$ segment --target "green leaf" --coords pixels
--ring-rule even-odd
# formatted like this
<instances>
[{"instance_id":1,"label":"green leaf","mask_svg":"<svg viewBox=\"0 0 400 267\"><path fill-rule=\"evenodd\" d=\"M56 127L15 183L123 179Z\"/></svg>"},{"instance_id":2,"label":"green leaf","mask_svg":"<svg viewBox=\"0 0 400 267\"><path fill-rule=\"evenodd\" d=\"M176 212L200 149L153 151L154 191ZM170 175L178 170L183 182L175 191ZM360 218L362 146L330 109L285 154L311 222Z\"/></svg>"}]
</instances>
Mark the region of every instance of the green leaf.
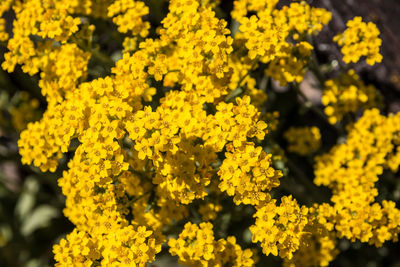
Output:
<instances>
[{"instance_id":1,"label":"green leaf","mask_svg":"<svg viewBox=\"0 0 400 267\"><path fill-rule=\"evenodd\" d=\"M33 208L35 203L36 197L37 192L38 194L39 186L38 182L35 178L31 177L28 177L25 182L21 191L21 194L16 205L15 211L16 215L20 221L24 221L25 218L28 214Z\"/></svg>"},{"instance_id":2,"label":"green leaf","mask_svg":"<svg viewBox=\"0 0 400 267\"><path fill-rule=\"evenodd\" d=\"M39 259L30 259L26 264L25 266L28 267L46 267L50 265L44 265L43 261Z\"/></svg>"},{"instance_id":3,"label":"green leaf","mask_svg":"<svg viewBox=\"0 0 400 267\"><path fill-rule=\"evenodd\" d=\"M42 205L38 207L25 218L22 224L21 228L21 232L24 236L28 236L36 230L40 228L43 228L48 226L53 218L59 217L59 212L55 207L48 205Z\"/></svg>"},{"instance_id":4,"label":"green leaf","mask_svg":"<svg viewBox=\"0 0 400 267\"><path fill-rule=\"evenodd\" d=\"M250 244L252 241L252 234L250 230L249 229L245 229L243 233L243 239L246 243Z\"/></svg>"},{"instance_id":5,"label":"green leaf","mask_svg":"<svg viewBox=\"0 0 400 267\"><path fill-rule=\"evenodd\" d=\"M231 35L233 36L238 32L239 32L240 23L234 19L232 19L231 28Z\"/></svg>"},{"instance_id":6,"label":"green leaf","mask_svg":"<svg viewBox=\"0 0 400 267\"><path fill-rule=\"evenodd\" d=\"M0 225L0 248L7 244L11 239L12 239L13 235L12 231L9 225L5 224L1 224L3 225Z\"/></svg>"}]
</instances>

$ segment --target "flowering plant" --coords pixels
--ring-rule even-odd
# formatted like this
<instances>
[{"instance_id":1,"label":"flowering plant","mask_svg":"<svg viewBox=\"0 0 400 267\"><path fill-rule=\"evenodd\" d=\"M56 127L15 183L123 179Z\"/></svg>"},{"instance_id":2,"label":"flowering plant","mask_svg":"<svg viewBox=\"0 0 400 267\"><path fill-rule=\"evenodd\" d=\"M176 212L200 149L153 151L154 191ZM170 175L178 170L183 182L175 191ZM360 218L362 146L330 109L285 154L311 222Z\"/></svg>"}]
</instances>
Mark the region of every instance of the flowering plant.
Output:
<instances>
[{"instance_id":1,"label":"flowering plant","mask_svg":"<svg viewBox=\"0 0 400 267\"><path fill-rule=\"evenodd\" d=\"M66 199L63 213L74 225L74 229L53 246L55 266L143 266L166 254L177 256L179 263L188 266L253 266L269 255L279 256L287 266L326 266L339 254L338 240L344 238L380 247L387 241L397 241L400 225L400 211L392 200L380 199L376 184L383 172L397 172L400 162L400 115L381 115L378 108L382 106L382 97L374 86L364 84L354 70L341 70L331 79L327 79L318 64L313 40L331 20L331 13L325 9L313 7L303 1L294 1L286 6L278 6L278 0L234 0L230 23L219 15L221 11L218 0L191 0L149 1L115 0L85 1L43 0L5 0L0 5L0 15L11 10L15 15L11 32L6 32L5 20L0 20L0 39L7 47L1 67L11 73L18 65L26 75L35 76L46 105L44 115L32 116L39 103L26 95L25 104L11 112L16 128L21 130L18 146L22 163L40 168L41 173L62 171L57 183ZM357 17L347 23L347 29L335 37L346 63L364 60L371 65L381 61L379 31L374 24ZM343 140L322 151L323 133L316 124L294 125L284 132L284 141L279 138L286 114L273 109L274 87L286 88L296 97L291 99L312 112ZM301 86L306 73L312 73L321 80L323 112L307 98ZM288 174L298 178L315 197L311 200L287 189ZM291 158L307 160L313 165L314 185ZM168 8L158 22L148 21L156 5ZM322 196L315 185L330 188L331 197ZM30 118L18 116L27 110L33 110Z\"/></svg>"}]
</instances>

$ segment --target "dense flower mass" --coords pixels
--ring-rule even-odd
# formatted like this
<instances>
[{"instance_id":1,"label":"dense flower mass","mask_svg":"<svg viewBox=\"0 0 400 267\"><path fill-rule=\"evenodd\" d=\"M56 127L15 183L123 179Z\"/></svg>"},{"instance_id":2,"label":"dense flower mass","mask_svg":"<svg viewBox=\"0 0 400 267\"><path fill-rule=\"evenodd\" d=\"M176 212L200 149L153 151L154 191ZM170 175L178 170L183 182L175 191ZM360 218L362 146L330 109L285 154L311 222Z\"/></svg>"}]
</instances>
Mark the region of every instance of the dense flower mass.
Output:
<instances>
[{"instance_id":1,"label":"dense flower mass","mask_svg":"<svg viewBox=\"0 0 400 267\"><path fill-rule=\"evenodd\" d=\"M379 37L380 32L374 23L370 22L367 23L363 22L361 17L355 17L355 18L347 22L347 29L342 33L335 36L334 41L338 43L344 56L343 61L347 63L353 62L354 63L358 61L362 57L366 57L366 61L368 65L373 65L382 61L382 57L379 51L382 41Z\"/></svg>"},{"instance_id":2,"label":"dense flower mass","mask_svg":"<svg viewBox=\"0 0 400 267\"><path fill-rule=\"evenodd\" d=\"M353 125L348 135L347 142L336 146L328 153L316 158L315 175L315 184L329 186L334 191L331 200L335 205L329 206L323 203L319 220L336 228L339 237L345 237L351 240L358 240L379 246L388 240L397 240L400 229L400 210L396 209L394 202L385 200L380 203L376 202L378 191L375 185L383 171L387 169L397 172L400 162L400 156L398 146L398 141L400 130L400 114L392 115L388 117L380 115L378 109L372 109L366 111L360 120Z\"/></svg>"},{"instance_id":3,"label":"dense flower mass","mask_svg":"<svg viewBox=\"0 0 400 267\"><path fill-rule=\"evenodd\" d=\"M179 239L170 239L168 243L171 255L178 255L180 264L192 266L233 266L237 267L242 266L254 266L254 261L252 258L252 252L250 249L242 250L238 244L237 246L235 237L230 236L226 240L224 239L215 240L212 228L214 226L210 223L202 223L198 226L189 222L184 227L183 231L179 235Z\"/></svg>"},{"instance_id":4,"label":"dense flower mass","mask_svg":"<svg viewBox=\"0 0 400 267\"><path fill-rule=\"evenodd\" d=\"M93 1L19 0L0 3L0 16L11 8L15 14L11 38L4 29L4 20L0 19L0 41L6 41L8 50L1 68L12 73L17 65L30 76L36 75L41 92L47 102L47 108L40 120L33 111L40 103L25 96L25 103L12 110L13 121L21 131L18 147L23 163L39 167L42 172L55 172L65 160L68 164L57 182L66 198L64 214L75 226L74 230L53 247L56 266L144 266L168 250L181 264L189 266L254 266L258 260L257 251L281 257L287 266L326 266L338 255L337 239L344 238L380 246L387 241L396 241L400 228L400 212L391 200L377 201L378 192L375 184L384 170L397 171L400 163L400 115L381 115L377 109L381 102L376 87L364 84L353 70L325 82L322 99L328 121L332 124L341 122L346 115L361 111L365 114L355 123L346 125L349 131L345 141L315 158L315 184L329 187L332 191L330 202L306 205L291 195L279 196L277 192L285 173L279 163L285 162L285 151L273 142L273 133L279 128L278 112L265 109L267 78L286 86L298 88L310 66L315 52L312 40L330 21L331 13L324 9L312 7L304 1L294 2L287 6L277 7L278 1L235 0L231 15L237 27L217 15L218 0L172 0L158 2L168 5L168 12L155 27L147 18L152 11L144 1L112 0ZM360 56L366 56L368 65L380 61L378 31L375 25L355 18L344 33L334 38L342 48L344 62L357 62ZM321 150L321 133L318 127L291 127L283 136L288 142L287 151L311 158ZM98 21L113 23L113 36L120 41L119 54L108 57L100 43ZM237 214L236 210L250 210L249 220L244 224L250 237L247 243L238 235L227 234L228 224ZM23 112L32 114L31 118L21 118Z\"/></svg>"},{"instance_id":5,"label":"dense flower mass","mask_svg":"<svg viewBox=\"0 0 400 267\"><path fill-rule=\"evenodd\" d=\"M292 199L292 196L287 197L283 197L279 206L275 205L276 200L272 200L265 204L258 207L255 216L257 219L255 224L249 228L253 235L252 242L261 242L262 252L267 255L271 254L278 255L283 258L287 258L290 260L293 256L293 252L299 249L302 235L307 234L303 231L308 222L307 218L308 208L303 206L299 207L296 201Z\"/></svg>"},{"instance_id":6,"label":"dense flower mass","mask_svg":"<svg viewBox=\"0 0 400 267\"><path fill-rule=\"evenodd\" d=\"M325 107L324 111L328 118L330 123L334 124L346 117L354 115L357 111L362 110L379 107L383 104L379 93L373 85L365 85L353 69L349 71L340 75L339 77L332 79L326 81L324 90L321 99L322 103Z\"/></svg>"}]
</instances>

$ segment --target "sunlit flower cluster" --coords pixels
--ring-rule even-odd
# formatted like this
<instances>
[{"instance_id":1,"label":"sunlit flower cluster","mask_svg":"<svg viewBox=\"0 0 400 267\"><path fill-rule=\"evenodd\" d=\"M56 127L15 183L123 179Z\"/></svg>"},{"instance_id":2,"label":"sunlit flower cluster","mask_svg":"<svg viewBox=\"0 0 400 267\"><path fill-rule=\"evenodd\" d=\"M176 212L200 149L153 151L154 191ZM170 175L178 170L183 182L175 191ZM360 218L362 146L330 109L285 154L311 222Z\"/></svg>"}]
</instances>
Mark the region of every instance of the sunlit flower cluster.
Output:
<instances>
[{"instance_id":1,"label":"sunlit flower cluster","mask_svg":"<svg viewBox=\"0 0 400 267\"><path fill-rule=\"evenodd\" d=\"M339 46L341 46L341 51L343 55L343 61L347 63L353 62L354 63L358 62L361 57L365 57L368 65L373 65L382 61L382 56L379 52L382 41L379 37L380 32L374 23L370 22L367 23L363 22L361 17L355 17L354 19L350 20L346 23L347 28L344 32L334 37L334 41L338 43Z\"/></svg>"},{"instance_id":2,"label":"sunlit flower cluster","mask_svg":"<svg viewBox=\"0 0 400 267\"><path fill-rule=\"evenodd\" d=\"M355 123L349 133L346 142L336 146L328 153L316 158L315 175L315 184L331 187L333 194L331 198L333 205L323 204L319 207L319 222L327 225L329 230L335 229L340 237L345 237L353 241L358 240L379 246L388 240L397 241L397 236L400 231L400 210L396 208L394 202L385 200L380 203L376 201L378 191L375 185L383 171L386 169L397 172L400 162L398 144L400 129L400 114L385 116L379 114L379 110L373 109L366 111L360 120Z\"/></svg>"},{"instance_id":3,"label":"sunlit flower cluster","mask_svg":"<svg viewBox=\"0 0 400 267\"><path fill-rule=\"evenodd\" d=\"M179 264L191 266L233 266L237 267L242 266L254 266L254 261L252 258L253 253L250 249L242 250L238 244L237 246L235 237L231 236L226 239L215 240L213 230L213 225L210 223L202 223L198 226L189 222L185 224L183 231L179 235L179 239L170 239L168 243L171 255L179 255Z\"/></svg>"},{"instance_id":4,"label":"sunlit flower cluster","mask_svg":"<svg viewBox=\"0 0 400 267\"><path fill-rule=\"evenodd\" d=\"M66 168L57 182L66 198L64 214L75 226L74 230L53 247L56 266L144 266L155 259L165 245L172 256L177 256L180 264L191 266L254 266L258 258L252 249L240 247L242 237L222 234L221 225L233 216L225 204L229 203L235 208L249 207L254 220L247 230L251 235L247 245L264 253L282 257L287 266L326 266L338 254L336 240L343 237L380 246L387 240L397 241L397 235L400 230L400 213L392 201L375 202L377 191L375 184L384 168L397 171L400 161L399 137L400 123L398 115L383 116L376 110L367 110L362 118L352 126L345 143L333 147L331 151L315 159L315 183L332 189L332 202L306 206L292 196L277 197L275 190L280 186L284 168L276 164L279 158L282 164L284 151L272 137L280 122L278 111L265 110L266 91L255 71L283 85L297 85L302 82L314 52L311 40L329 21L332 15L327 10L312 7L303 1L277 8L277 1L235 0L231 16L239 25L235 31L226 20L217 17L216 9L220 1L190 0L168 0L168 12L156 29L146 19L152 11L144 1L106 0L65 1L61 0L4 1L0 7L0 16L11 7L15 15L12 38L4 32L4 21L0 19L0 41L6 40L8 50L1 68L11 73L18 64L26 74L38 77L38 85L47 103L47 108L41 119L27 125L18 142L22 163L39 167L41 171L55 172L67 160ZM337 78L326 82L322 100L329 123L337 123L347 114L377 106L376 88L364 84L353 70ZM303 155L314 155L321 148L321 133L317 127L289 128L284 136L288 142L288 151ZM380 60L371 43L378 44L376 30L368 37L363 23L355 19L343 36L335 38L343 46L346 62L349 44L367 42L367 63ZM113 24L109 34L121 41L118 55L109 56L102 54L99 34L103 29L96 26L96 20ZM37 107L39 103L33 100L18 112L27 112ZM17 111L11 111L18 128L25 127ZM358 30L365 35L362 40L348 41Z\"/></svg>"},{"instance_id":5,"label":"sunlit flower cluster","mask_svg":"<svg viewBox=\"0 0 400 267\"><path fill-rule=\"evenodd\" d=\"M350 70L347 72L342 74L338 77L333 79L327 80L324 85L324 88L321 100L323 105L325 106L324 112L328 117L330 123L334 124L342 120L347 116L353 116L359 110L364 110L375 107L380 107L382 101L379 93L373 85L365 85L358 75L356 74L354 70Z\"/></svg>"},{"instance_id":6,"label":"sunlit flower cluster","mask_svg":"<svg viewBox=\"0 0 400 267\"><path fill-rule=\"evenodd\" d=\"M255 225L254 225L249 228L253 235L252 241L261 243L262 250L264 254L269 255L270 253L277 256L279 252L280 257L290 259L293 257L293 252L299 249L302 237L305 234L304 229L308 222L307 218L308 208L303 206L300 207L295 200L291 196L287 197L286 196L282 198L279 206L275 205L276 200L273 200L264 205L257 207L257 212L255 213L256 221Z\"/></svg>"}]
</instances>

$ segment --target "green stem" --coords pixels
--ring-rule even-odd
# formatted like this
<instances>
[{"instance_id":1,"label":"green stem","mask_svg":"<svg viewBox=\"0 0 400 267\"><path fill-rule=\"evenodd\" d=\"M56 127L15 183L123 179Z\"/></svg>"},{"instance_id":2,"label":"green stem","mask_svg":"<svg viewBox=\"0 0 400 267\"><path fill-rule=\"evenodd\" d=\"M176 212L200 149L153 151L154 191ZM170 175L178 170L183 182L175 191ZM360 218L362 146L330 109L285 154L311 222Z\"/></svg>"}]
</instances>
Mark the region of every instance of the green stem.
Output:
<instances>
[{"instance_id":1,"label":"green stem","mask_svg":"<svg viewBox=\"0 0 400 267\"><path fill-rule=\"evenodd\" d=\"M320 194L318 189L317 186L312 183L304 173L291 159L287 158L287 164L289 168L289 170L293 172L295 176L300 182L303 186L304 185L308 193L312 194L315 198L316 199L320 201L326 201L326 198Z\"/></svg>"},{"instance_id":2,"label":"green stem","mask_svg":"<svg viewBox=\"0 0 400 267\"><path fill-rule=\"evenodd\" d=\"M166 73L170 73L179 72L181 71L176 69L174 70L170 70Z\"/></svg>"},{"instance_id":3,"label":"green stem","mask_svg":"<svg viewBox=\"0 0 400 267\"><path fill-rule=\"evenodd\" d=\"M225 99L225 102L229 102L230 101L242 93L243 93L243 88L242 90L241 84L245 79L246 77L250 75L250 74L253 70L253 69L256 65L258 61L257 62L257 58L256 58L250 68L248 72L243 76L242 76L238 82L237 88L230 93Z\"/></svg>"},{"instance_id":4,"label":"green stem","mask_svg":"<svg viewBox=\"0 0 400 267\"><path fill-rule=\"evenodd\" d=\"M313 72L319 83L319 88L323 89L324 87L325 82L325 78L323 74L320 70L315 52L313 51L311 54L311 59L309 63L309 69Z\"/></svg>"},{"instance_id":5,"label":"green stem","mask_svg":"<svg viewBox=\"0 0 400 267\"><path fill-rule=\"evenodd\" d=\"M101 61L107 64L108 65L113 66L115 63L111 58L107 56L100 52L96 49L93 49L89 52L91 52L92 56L100 61Z\"/></svg>"},{"instance_id":6,"label":"green stem","mask_svg":"<svg viewBox=\"0 0 400 267\"><path fill-rule=\"evenodd\" d=\"M256 65L258 61L257 58L256 58L250 68L248 72L239 80L237 88L238 87L242 86L241 85L241 84L248 75L250 75L250 74L253 70L253 69Z\"/></svg>"},{"instance_id":7,"label":"green stem","mask_svg":"<svg viewBox=\"0 0 400 267\"><path fill-rule=\"evenodd\" d=\"M323 74L320 70L318 60L314 49L311 52L311 58L308 65L309 65L309 69L313 72L319 83L319 88L323 89L324 88L325 78ZM316 47L316 45L313 41L312 35L308 35L307 37L307 41L315 47Z\"/></svg>"},{"instance_id":8,"label":"green stem","mask_svg":"<svg viewBox=\"0 0 400 267\"><path fill-rule=\"evenodd\" d=\"M136 197L129 201L128 204L131 205L141 199L145 196L152 192L152 190L151 190L149 191L148 191L139 196Z\"/></svg>"},{"instance_id":9,"label":"green stem","mask_svg":"<svg viewBox=\"0 0 400 267\"><path fill-rule=\"evenodd\" d=\"M92 48L92 44L91 42L87 44L83 41L78 39L74 36L73 36L70 38L71 42L75 43L83 50L87 52L91 53L92 56L102 62L108 64L106 65L114 66L115 62L108 56L100 52L100 50L97 46L97 48Z\"/></svg>"}]
</instances>

